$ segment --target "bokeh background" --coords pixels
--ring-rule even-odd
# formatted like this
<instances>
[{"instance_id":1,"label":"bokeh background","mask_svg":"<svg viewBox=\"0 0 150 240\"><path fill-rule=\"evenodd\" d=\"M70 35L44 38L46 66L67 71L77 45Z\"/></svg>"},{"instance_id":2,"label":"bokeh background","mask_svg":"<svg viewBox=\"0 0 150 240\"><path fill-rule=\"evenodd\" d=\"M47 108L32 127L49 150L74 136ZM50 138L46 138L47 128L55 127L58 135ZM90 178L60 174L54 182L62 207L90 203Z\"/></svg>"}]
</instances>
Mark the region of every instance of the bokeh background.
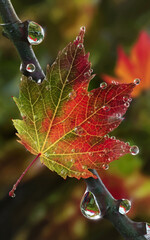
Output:
<instances>
[{"instance_id":1,"label":"bokeh background","mask_svg":"<svg viewBox=\"0 0 150 240\"><path fill-rule=\"evenodd\" d=\"M2 36L2 28L0 34L0 239L5 240L101 240L105 239L118 240L122 239L118 233L111 224L107 220L96 221L88 220L83 217L80 211L80 201L84 192L86 187L84 181L69 178L65 181L55 173L50 172L46 167L43 167L38 161L30 170L21 183L16 192L16 198L12 199L8 197L8 193L13 184L34 157L21 146L16 140L15 131L11 119L20 118L17 108L11 97L12 96L18 96L19 84L21 75L19 71L20 64L20 60L11 42ZM35 52L44 70L45 70L47 62L51 64L55 59L58 51L65 47L67 43L75 39L81 26L86 26L85 45L86 51L90 52L90 60L92 63L92 67L97 75L91 83L89 88L97 88L102 80L102 74L106 74L114 76L114 69L118 58L117 53L118 46L122 45L125 52L129 54L141 31L144 30L148 33L150 32L150 1L146 0L74 0L70 1L66 0L13 0L12 2L18 14L22 21L29 19L38 23L44 27L46 34L44 41L38 46L34 47ZM134 220L150 222L150 88L143 90L134 98L123 122L112 134L125 141L129 141L131 145L135 144L139 146L140 152L137 156L128 155L110 165L109 171L102 170L99 172L107 187L116 198L127 198L132 199L132 209L128 215Z\"/></svg>"}]
</instances>

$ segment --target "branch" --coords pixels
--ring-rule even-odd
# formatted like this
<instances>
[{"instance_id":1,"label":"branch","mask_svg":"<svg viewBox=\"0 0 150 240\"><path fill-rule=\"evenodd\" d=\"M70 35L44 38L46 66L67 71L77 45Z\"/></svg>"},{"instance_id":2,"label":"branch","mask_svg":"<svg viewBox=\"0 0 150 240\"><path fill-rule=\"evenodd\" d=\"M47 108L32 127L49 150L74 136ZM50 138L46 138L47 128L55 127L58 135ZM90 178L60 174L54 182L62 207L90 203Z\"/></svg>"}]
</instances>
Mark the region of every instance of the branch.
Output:
<instances>
[{"instance_id":1,"label":"branch","mask_svg":"<svg viewBox=\"0 0 150 240\"><path fill-rule=\"evenodd\" d=\"M127 240L142 240L147 239L143 236L146 234L146 224L142 222L135 222L131 220L125 215L120 214L118 210L119 205L120 201L113 198L112 196L103 183L98 174L96 170L91 170L91 172L97 176L97 180L91 177L87 179L85 179L85 181L87 185L88 191L92 192L96 198L96 200L99 206L101 212L104 218L109 220L123 237Z\"/></svg>"},{"instance_id":2,"label":"branch","mask_svg":"<svg viewBox=\"0 0 150 240\"><path fill-rule=\"evenodd\" d=\"M24 22L21 22L21 21L18 17L10 1L11 0L0 0L0 14L4 23L2 24L4 31L4 35L8 37L13 43L17 50L20 58L22 62L22 70L21 68L22 73L26 76L30 76L36 81L40 80L39 79L43 80L45 77L44 73L36 57L30 44L27 39L28 29L28 21ZM36 71L30 73L26 70L26 66L31 63L34 64Z\"/></svg>"},{"instance_id":3,"label":"branch","mask_svg":"<svg viewBox=\"0 0 150 240\"><path fill-rule=\"evenodd\" d=\"M10 1L11 0L0 0L0 14L4 23L5 24L1 24L4 30L4 35L8 37L12 41L16 48L21 59L23 67L22 68L22 73L26 76L30 76L36 81L40 80L38 79L44 80L45 76L35 55L30 44L27 40L28 28L28 21L22 22L18 17ZM138 223L131 221L127 216L123 215L118 212L118 207L119 201L115 200L106 188L102 182L96 171L97 170L90 170L98 177L97 179L91 178L86 179L85 181L87 185L89 191L93 193L95 196L100 209L104 217L110 221L124 238L128 240L142 240L147 239L141 235L146 235L146 228L145 223L140 222ZM36 71L32 72L27 72L25 67L30 63L35 64Z\"/></svg>"}]
</instances>

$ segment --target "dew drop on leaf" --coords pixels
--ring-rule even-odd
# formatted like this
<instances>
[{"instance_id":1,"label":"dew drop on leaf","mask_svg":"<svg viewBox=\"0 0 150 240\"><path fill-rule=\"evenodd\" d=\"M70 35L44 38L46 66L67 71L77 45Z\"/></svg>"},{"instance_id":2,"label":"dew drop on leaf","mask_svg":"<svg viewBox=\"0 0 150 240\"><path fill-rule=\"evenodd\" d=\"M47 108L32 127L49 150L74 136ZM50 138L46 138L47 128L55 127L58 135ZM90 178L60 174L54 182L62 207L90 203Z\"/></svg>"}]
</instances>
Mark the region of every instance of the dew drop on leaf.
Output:
<instances>
[{"instance_id":1,"label":"dew drop on leaf","mask_svg":"<svg viewBox=\"0 0 150 240\"><path fill-rule=\"evenodd\" d=\"M128 108L130 105L130 103L129 102L125 102L124 105L124 106Z\"/></svg>"},{"instance_id":2,"label":"dew drop on leaf","mask_svg":"<svg viewBox=\"0 0 150 240\"><path fill-rule=\"evenodd\" d=\"M76 38L77 41L80 41L81 39L80 35L79 37L78 35Z\"/></svg>"},{"instance_id":3,"label":"dew drop on leaf","mask_svg":"<svg viewBox=\"0 0 150 240\"><path fill-rule=\"evenodd\" d=\"M131 207L131 201L130 201L127 199L122 199L119 206L119 213L120 213L124 215L128 213L130 211Z\"/></svg>"},{"instance_id":4,"label":"dew drop on leaf","mask_svg":"<svg viewBox=\"0 0 150 240\"><path fill-rule=\"evenodd\" d=\"M132 100L131 96L128 100L130 103Z\"/></svg>"},{"instance_id":5,"label":"dew drop on leaf","mask_svg":"<svg viewBox=\"0 0 150 240\"><path fill-rule=\"evenodd\" d=\"M103 164L102 167L104 170L108 170L109 169L109 165L107 164Z\"/></svg>"},{"instance_id":6,"label":"dew drop on leaf","mask_svg":"<svg viewBox=\"0 0 150 240\"><path fill-rule=\"evenodd\" d=\"M85 32L86 30L85 26L81 26L80 29L80 30Z\"/></svg>"},{"instance_id":7,"label":"dew drop on leaf","mask_svg":"<svg viewBox=\"0 0 150 240\"><path fill-rule=\"evenodd\" d=\"M139 78L135 78L137 79L134 79L134 83L135 85L139 85L141 80Z\"/></svg>"},{"instance_id":8,"label":"dew drop on leaf","mask_svg":"<svg viewBox=\"0 0 150 240\"><path fill-rule=\"evenodd\" d=\"M43 41L44 37L44 31L42 27L38 24L32 21L30 21L28 25L28 34L27 38L29 43L32 45L37 45L41 43Z\"/></svg>"},{"instance_id":9,"label":"dew drop on leaf","mask_svg":"<svg viewBox=\"0 0 150 240\"><path fill-rule=\"evenodd\" d=\"M87 218L92 220L96 220L102 218L101 212L99 208L95 197L93 193L88 191L86 191L83 196L80 204L80 208L83 215Z\"/></svg>"},{"instance_id":10,"label":"dew drop on leaf","mask_svg":"<svg viewBox=\"0 0 150 240\"><path fill-rule=\"evenodd\" d=\"M106 105L102 107L104 111L105 109L106 112L110 110L110 106L108 105Z\"/></svg>"},{"instance_id":11,"label":"dew drop on leaf","mask_svg":"<svg viewBox=\"0 0 150 240\"><path fill-rule=\"evenodd\" d=\"M76 93L73 89L73 91L69 93L69 96L71 100L75 99L76 95Z\"/></svg>"},{"instance_id":12,"label":"dew drop on leaf","mask_svg":"<svg viewBox=\"0 0 150 240\"><path fill-rule=\"evenodd\" d=\"M84 47L82 43L80 43L76 46L80 49L82 49Z\"/></svg>"},{"instance_id":13,"label":"dew drop on leaf","mask_svg":"<svg viewBox=\"0 0 150 240\"><path fill-rule=\"evenodd\" d=\"M85 132L84 131L82 127L81 126L77 126L76 128L75 126L74 132L75 130L76 134L81 135Z\"/></svg>"},{"instance_id":14,"label":"dew drop on leaf","mask_svg":"<svg viewBox=\"0 0 150 240\"><path fill-rule=\"evenodd\" d=\"M129 98L128 96L123 96L123 101L126 102L130 99Z\"/></svg>"},{"instance_id":15,"label":"dew drop on leaf","mask_svg":"<svg viewBox=\"0 0 150 240\"><path fill-rule=\"evenodd\" d=\"M117 138L115 136L111 136L111 139L114 140Z\"/></svg>"},{"instance_id":16,"label":"dew drop on leaf","mask_svg":"<svg viewBox=\"0 0 150 240\"><path fill-rule=\"evenodd\" d=\"M134 145L132 147L131 145L130 151L132 155L137 155L139 153L139 149L138 146Z\"/></svg>"},{"instance_id":17,"label":"dew drop on leaf","mask_svg":"<svg viewBox=\"0 0 150 240\"><path fill-rule=\"evenodd\" d=\"M85 79L86 78L90 77L90 73L89 72L85 72L84 75Z\"/></svg>"},{"instance_id":18,"label":"dew drop on leaf","mask_svg":"<svg viewBox=\"0 0 150 240\"><path fill-rule=\"evenodd\" d=\"M28 65L27 63L26 70L29 72L34 72L35 70L35 65L31 63L29 63Z\"/></svg>"},{"instance_id":19,"label":"dew drop on leaf","mask_svg":"<svg viewBox=\"0 0 150 240\"><path fill-rule=\"evenodd\" d=\"M109 134L105 134L107 135L104 135L105 140L107 140L109 138Z\"/></svg>"},{"instance_id":20,"label":"dew drop on leaf","mask_svg":"<svg viewBox=\"0 0 150 240\"><path fill-rule=\"evenodd\" d=\"M100 85L101 90L102 89L106 89L107 87L107 83L106 82L102 82Z\"/></svg>"}]
</instances>

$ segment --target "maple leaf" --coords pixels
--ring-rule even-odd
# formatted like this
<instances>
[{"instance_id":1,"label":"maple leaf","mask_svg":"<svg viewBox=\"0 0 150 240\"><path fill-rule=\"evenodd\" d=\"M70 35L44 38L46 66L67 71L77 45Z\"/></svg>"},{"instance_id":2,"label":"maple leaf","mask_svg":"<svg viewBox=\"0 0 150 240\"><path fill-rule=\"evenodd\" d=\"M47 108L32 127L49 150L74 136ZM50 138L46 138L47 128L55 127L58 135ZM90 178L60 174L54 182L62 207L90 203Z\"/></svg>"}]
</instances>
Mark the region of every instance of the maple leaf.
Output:
<instances>
[{"instance_id":1,"label":"maple leaf","mask_svg":"<svg viewBox=\"0 0 150 240\"><path fill-rule=\"evenodd\" d=\"M88 87L90 80L94 77L89 60L89 54L85 54L83 43L85 29L82 27L80 32L75 41L59 52L58 57L51 67L47 67L47 73L46 78L43 82L39 84L29 78L23 77L20 86L20 91L19 98L14 98L22 116L22 120L13 120L14 125L18 132L19 141L33 154L39 156L42 163L47 166L50 170L55 171L64 178L69 177L83 178L96 177L89 169L96 169L107 166L108 163L130 152L130 146L123 142L107 135L120 124L126 111L129 106L128 100L124 101L124 97L128 98L135 85L134 83L117 85L113 84L106 84L98 88L88 92Z\"/></svg>"},{"instance_id":2,"label":"maple leaf","mask_svg":"<svg viewBox=\"0 0 150 240\"><path fill-rule=\"evenodd\" d=\"M121 46L118 49L118 58L114 72L115 72L116 77L114 79L114 77L103 74L102 77L106 82L110 82L114 80L123 83L128 83L130 82L138 76L138 78L142 79L141 84L135 88L132 94L133 97L137 97L143 90L146 90L150 88L150 70L149 66L150 62L150 38L148 34L144 31L142 31L139 36L138 40L137 41L133 46L128 57Z\"/></svg>"}]
</instances>

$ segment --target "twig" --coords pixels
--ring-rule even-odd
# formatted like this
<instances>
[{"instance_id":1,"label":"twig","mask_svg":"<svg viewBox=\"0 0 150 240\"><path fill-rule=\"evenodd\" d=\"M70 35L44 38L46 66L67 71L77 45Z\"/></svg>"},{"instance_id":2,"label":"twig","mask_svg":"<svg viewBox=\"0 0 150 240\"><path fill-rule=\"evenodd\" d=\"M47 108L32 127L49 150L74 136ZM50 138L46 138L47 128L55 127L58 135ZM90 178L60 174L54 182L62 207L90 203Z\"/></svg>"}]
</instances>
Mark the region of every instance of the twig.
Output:
<instances>
[{"instance_id":1,"label":"twig","mask_svg":"<svg viewBox=\"0 0 150 240\"><path fill-rule=\"evenodd\" d=\"M45 77L44 73L38 61L30 44L27 39L28 29L27 31L28 22L26 22L22 23L20 19L18 17L12 5L10 0L0 0L0 14L2 18L3 22L4 35L8 37L13 43L17 50L22 62L22 73L26 76L30 76L36 81L40 80L39 79L43 80ZM30 63L34 64L36 71L30 73L26 70L26 66Z\"/></svg>"},{"instance_id":2,"label":"twig","mask_svg":"<svg viewBox=\"0 0 150 240\"><path fill-rule=\"evenodd\" d=\"M136 222L132 221L125 215L120 214L118 210L119 205L119 201L118 201L112 197L112 196L103 183L98 174L96 170L91 170L91 172L97 176L97 180L91 177L85 180L88 190L93 193L96 198L98 204L102 214L104 218L108 219L115 227L122 236L127 240L142 240L147 239L143 236L146 234L146 228L145 223L141 222Z\"/></svg>"},{"instance_id":3,"label":"twig","mask_svg":"<svg viewBox=\"0 0 150 240\"><path fill-rule=\"evenodd\" d=\"M3 26L4 31L4 35L8 37L12 41L16 48L21 59L23 65L23 69L22 71L25 76L31 76L34 80L38 81L39 79L43 80L45 76L35 55L33 51L31 46L27 40L27 22L22 23L16 14L14 9L10 1L11 0L0 0L0 14L4 23ZM129 240L142 240L147 239L143 236L146 234L145 223L137 223L130 220L127 216L121 215L118 211L118 201L116 201L105 187L96 171L97 170L90 170L98 177L97 179L91 178L86 179L85 181L87 185L89 191L91 191L95 196L100 209L104 217L110 221L124 238L124 239ZM36 71L31 73L27 72L24 66L30 63L34 64L36 68Z\"/></svg>"}]
</instances>

